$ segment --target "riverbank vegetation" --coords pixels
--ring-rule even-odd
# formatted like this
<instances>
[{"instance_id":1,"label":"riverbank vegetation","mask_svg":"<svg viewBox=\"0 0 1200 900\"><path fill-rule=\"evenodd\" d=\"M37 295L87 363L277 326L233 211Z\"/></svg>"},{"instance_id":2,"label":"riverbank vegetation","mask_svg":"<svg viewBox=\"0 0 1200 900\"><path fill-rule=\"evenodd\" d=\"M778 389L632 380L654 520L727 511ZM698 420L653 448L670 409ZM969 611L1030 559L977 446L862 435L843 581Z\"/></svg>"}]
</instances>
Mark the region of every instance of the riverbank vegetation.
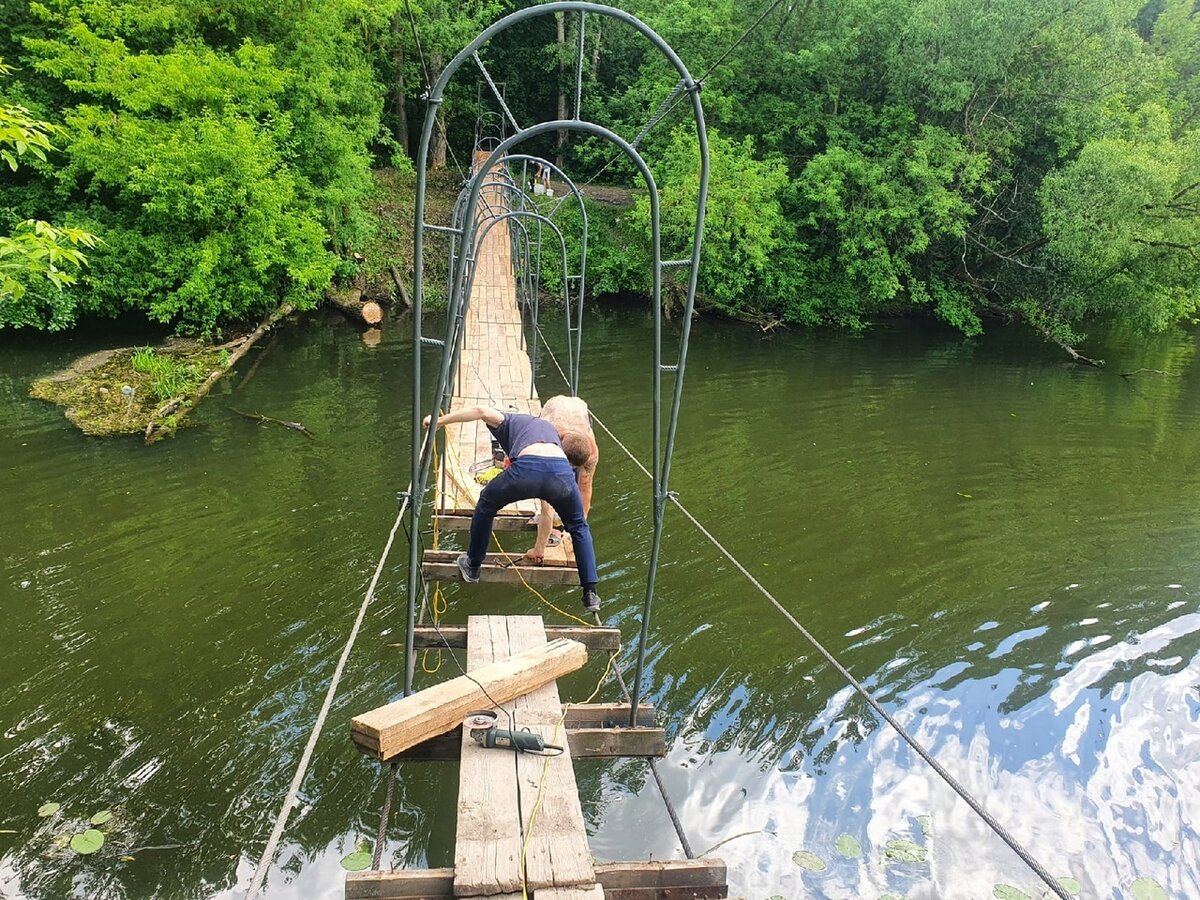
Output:
<instances>
[{"instance_id":1,"label":"riverbank vegetation","mask_svg":"<svg viewBox=\"0 0 1200 900\"><path fill-rule=\"evenodd\" d=\"M1200 301L1200 16L1193 0L803 0L748 5L727 0L622 0L620 4L656 29L703 80L714 162L700 294L706 307L743 317L857 328L879 315L920 312L976 335L991 316L1026 321L1035 333L1069 345L1088 322L1103 317L1152 332L1195 317ZM187 0L19 1L0 12L0 55L14 67L0 85L4 106L52 126L51 141L9 175L0 209L0 235L34 219L99 238L74 285L32 278L0 296L0 326L70 327L81 315L135 311L184 332L210 335L287 302L311 308L334 277L352 275L357 250L403 243L403 235L380 234L371 170L393 167L392 190L402 190L421 123L424 86L481 27L520 5L517 0L287 3L242 0L217 6ZM675 77L629 30L592 15L585 33L583 113L632 139L671 95ZM519 123L557 117L573 100L578 20L549 17L503 34L482 54ZM687 243L697 163L680 102L646 136L642 146L663 191L665 253L675 256ZM645 200L593 231L591 285L598 291L645 291ZM469 148L480 103L470 74L451 87L432 147L433 164L452 173ZM584 180L611 161L611 147L562 133L530 147ZM604 170L603 181L634 186L633 169L618 159ZM370 266L385 272L398 261L368 256Z\"/></svg>"}]
</instances>

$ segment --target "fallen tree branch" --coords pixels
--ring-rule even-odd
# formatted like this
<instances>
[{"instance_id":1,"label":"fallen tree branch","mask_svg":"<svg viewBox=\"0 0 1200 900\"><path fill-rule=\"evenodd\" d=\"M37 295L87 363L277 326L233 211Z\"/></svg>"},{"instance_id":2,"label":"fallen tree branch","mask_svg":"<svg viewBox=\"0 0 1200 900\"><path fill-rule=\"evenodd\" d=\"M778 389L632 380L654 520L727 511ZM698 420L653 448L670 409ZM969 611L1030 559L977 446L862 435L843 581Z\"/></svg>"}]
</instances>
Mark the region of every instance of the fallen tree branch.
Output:
<instances>
[{"instance_id":1,"label":"fallen tree branch","mask_svg":"<svg viewBox=\"0 0 1200 900\"><path fill-rule=\"evenodd\" d=\"M192 409L206 396L218 380L226 373L231 370L256 342L279 321L292 312L293 306L289 303L284 303L264 319L260 324L230 355L224 366L213 370L194 392L190 396L174 398L153 413L148 422L144 435L146 444L153 443L174 432L183 418ZM162 422L162 418L171 415L179 410L171 422Z\"/></svg>"},{"instance_id":2,"label":"fallen tree branch","mask_svg":"<svg viewBox=\"0 0 1200 900\"><path fill-rule=\"evenodd\" d=\"M1075 349L1059 338L1047 327L1040 326L1039 329L1047 339L1054 343L1070 355L1075 362L1082 363L1098 368L1103 368L1105 364L1105 360L1089 358L1079 353Z\"/></svg>"},{"instance_id":3,"label":"fallen tree branch","mask_svg":"<svg viewBox=\"0 0 1200 900\"><path fill-rule=\"evenodd\" d=\"M301 433L311 440L316 440L316 436L312 433L301 422L286 421L278 419L258 413L248 413L229 406L231 411L248 419L254 420L263 423L274 423L284 427Z\"/></svg>"},{"instance_id":4,"label":"fallen tree branch","mask_svg":"<svg viewBox=\"0 0 1200 900\"><path fill-rule=\"evenodd\" d=\"M390 264L389 269L390 275L398 290L402 301L407 309L412 309L412 303L406 287L396 266Z\"/></svg>"}]
</instances>

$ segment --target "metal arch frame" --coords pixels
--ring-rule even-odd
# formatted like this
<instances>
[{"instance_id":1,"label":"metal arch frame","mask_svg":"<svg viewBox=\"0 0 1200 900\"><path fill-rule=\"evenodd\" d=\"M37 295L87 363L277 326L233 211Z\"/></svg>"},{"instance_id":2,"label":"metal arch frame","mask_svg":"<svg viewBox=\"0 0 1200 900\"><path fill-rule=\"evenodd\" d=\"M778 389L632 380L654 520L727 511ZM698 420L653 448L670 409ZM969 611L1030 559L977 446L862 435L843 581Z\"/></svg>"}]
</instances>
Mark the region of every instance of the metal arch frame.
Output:
<instances>
[{"instance_id":1,"label":"metal arch frame","mask_svg":"<svg viewBox=\"0 0 1200 900\"><path fill-rule=\"evenodd\" d=\"M568 262L566 240L557 225L542 214L524 210L510 210L488 220L476 237L472 249L472 255L480 247L492 228L504 221L514 221L528 237L528 233L521 219L533 219L550 227L558 238L562 256L564 303L569 306ZM463 289L468 297L473 286L476 272L475 267L471 265ZM441 397L440 405L443 409L449 400L449 382ZM461 348L460 334L456 333L453 354L457 358ZM451 382L457 373L457 361L451 365ZM535 328L537 323L538 311L535 298L533 317ZM531 380L530 389L531 396L534 384ZM570 320L568 312L568 329Z\"/></svg>"},{"instance_id":2,"label":"metal arch frame","mask_svg":"<svg viewBox=\"0 0 1200 900\"><path fill-rule=\"evenodd\" d=\"M418 152L414 241L412 413L411 452L412 492L417 501L410 504L410 544L405 655L405 695L412 693L413 642L420 563L417 536L431 461L434 429L422 434L422 344L424 211L429 149L437 111L443 101L445 88L458 69L495 35L524 20L558 13L579 12L581 25L588 12L627 23L652 43L679 73L681 85L691 99L700 156L700 178L688 281L677 363L667 368L662 365L662 284L661 229L658 191L652 174L634 146L607 128L578 118L538 123L503 140L469 181L470 209L475 209L481 189L479 173L489 171L514 146L550 131L577 131L606 139L615 145L636 165L650 192L653 267L653 301L655 311L652 412L654 529L642 615L635 677L631 693L630 723L635 724L642 686L654 586L660 551L672 455L674 447L699 266L709 174L709 154L703 109L699 99L699 86L677 54L657 33L626 11L580 0L565 0L515 11L484 30L446 66L428 95L426 116ZM435 399L440 401L450 377L450 368L455 356L450 343L460 331L469 297L452 294L448 299L447 327ZM665 446L662 441L661 378L664 367L676 373ZM455 261L452 285L460 285L467 268L465 256ZM477 224L472 216L460 232L466 245ZM437 415L436 405L429 414Z\"/></svg>"},{"instance_id":3,"label":"metal arch frame","mask_svg":"<svg viewBox=\"0 0 1200 900\"><path fill-rule=\"evenodd\" d=\"M570 190L570 194L577 199L582 220L581 253L577 288L575 295L577 304L575 334L568 336L568 370L570 392L573 396L578 394L579 370L581 366L583 311L586 289L587 255L589 236L589 226L586 208L582 192L570 177L559 167L545 158L524 154L508 154L506 162L520 162L524 164L530 162L540 162L557 174ZM565 193L546 218L552 220L569 197ZM533 369L536 378L536 354L532 361ZM536 277L541 265L534 272ZM571 341L572 336L574 341L573 349Z\"/></svg>"}]
</instances>

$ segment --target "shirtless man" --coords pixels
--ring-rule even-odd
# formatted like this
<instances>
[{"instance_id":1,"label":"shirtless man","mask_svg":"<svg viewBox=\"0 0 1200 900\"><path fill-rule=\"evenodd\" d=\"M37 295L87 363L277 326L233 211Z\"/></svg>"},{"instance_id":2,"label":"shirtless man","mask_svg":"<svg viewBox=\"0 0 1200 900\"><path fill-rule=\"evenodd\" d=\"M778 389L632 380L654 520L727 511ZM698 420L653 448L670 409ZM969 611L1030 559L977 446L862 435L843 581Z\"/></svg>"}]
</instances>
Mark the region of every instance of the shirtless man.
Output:
<instances>
[{"instance_id":1,"label":"shirtless man","mask_svg":"<svg viewBox=\"0 0 1200 900\"><path fill-rule=\"evenodd\" d=\"M552 424L561 437L569 433L584 436L588 444L586 461L575 469L580 494L585 518L590 514L594 478L599 456L598 447L594 438L588 407L585 401L577 397L558 395L548 399L543 405L540 418ZM538 531L535 545L525 555L525 561L541 565L552 530L553 513L548 503L543 500L541 512L537 519Z\"/></svg>"}]
</instances>

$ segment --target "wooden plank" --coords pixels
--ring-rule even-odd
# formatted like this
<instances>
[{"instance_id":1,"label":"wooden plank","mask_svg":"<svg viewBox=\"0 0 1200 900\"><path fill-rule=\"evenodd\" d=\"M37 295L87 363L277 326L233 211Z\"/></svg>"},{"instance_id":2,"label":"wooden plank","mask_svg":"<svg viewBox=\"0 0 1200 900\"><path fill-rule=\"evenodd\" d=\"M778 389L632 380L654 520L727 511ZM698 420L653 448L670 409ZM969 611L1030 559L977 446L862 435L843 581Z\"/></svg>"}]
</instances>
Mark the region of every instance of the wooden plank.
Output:
<instances>
[{"instance_id":1,"label":"wooden plank","mask_svg":"<svg viewBox=\"0 0 1200 900\"><path fill-rule=\"evenodd\" d=\"M718 859L698 859L655 862L612 862L595 864L596 881L602 887L606 900L675 900L681 898L725 898L727 894L727 871L724 862ZM345 900L414 900L418 898L448 898L453 896L454 870L449 868L434 869L409 869L392 872L353 872L346 875ZM549 889L542 889L537 897L543 897Z\"/></svg>"},{"instance_id":2,"label":"wooden plank","mask_svg":"<svg viewBox=\"0 0 1200 900\"><path fill-rule=\"evenodd\" d=\"M599 883L587 886L544 888L537 891L535 900L604 900L604 893Z\"/></svg>"},{"instance_id":3,"label":"wooden plank","mask_svg":"<svg viewBox=\"0 0 1200 900\"><path fill-rule=\"evenodd\" d=\"M545 626L545 632L548 640L563 638L580 642L591 652L619 652L621 645L621 634L618 628L570 626ZM419 625L414 628L414 647L419 649L436 648L463 649L467 647L467 626L440 625L438 629L428 625ZM577 715L580 709L590 707L623 708L628 715L628 706L605 704L572 705L571 716ZM393 643L391 647L404 648L404 643Z\"/></svg>"},{"instance_id":4,"label":"wooden plank","mask_svg":"<svg viewBox=\"0 0 1200 900\"><path fill-rule=\"evenodd\" d=\"M378 744L378 759L386 761L398 753L427 739L446 732L460 724L469 711L489 707L492 702L506 703L580 668L587 662L587 650L580 642L558 639L483 666L469 678L464 675L436 685L351 719L351 730Z\"/></svg>"},{"instance_id":5,"label":"wooden plank","mask_svg":"<svg viewBox=\"0 0 1200 900\"><path fill-rule=\"evenodd\" d=\"M468 734L463 732L459 741L460 763L455 852L454 894L464 896L513 892L521 889L520 862L522 839L518 809L517 785L512 758L509 754L480 747ZM514 651L525 650L526 646L513 644L509 636L507 618L499 616L470 616L468 622L467 671L476 676ZM490 701L479 708L490 708ZM507 702L497 696L496 703Z\"/></svg>"},{"instance_id":6,"label":"wooden plank","mask_svg":"<svg viewBox=\"0 0 1200 900\"><path fill-rule=\"evenodd\" d=\"M520 792L521 814L526 833L525 871L527 884L535 890L545 887L589 886L596 882L568 741L555 737L563 714L556 683L551 682L518 698L512 706L522 726L541 734L547 742L565 745L561 755L543 759L523 753L516 758L517 772L522 788ZM509 629L515 646L546 640L540 617L512 617ZM539 811L534 818L535 803Z\"/></svg>"},{"instance_id":7,"label":"wooden plank","mask_svg":"<svg viewBox=\"0 0 1200 900\"><path fill-rule=\"evenodd\" d=\"M714 858L635 862L619 862L599 863L595 865L597 880L604 888L607 896L613 891L623 888L648 888L669 889L678 888L725 887L727 882L727 868L723 860ZM691 896L684 892L674 896Z\"/></svg>"},{"instance_id":8,"label":"wooden plank","mask_svg":"<svg viewBox=\"0 0 1200 900\"><path fill-rule=\"evenodd\" d=\"M536 524L528 516L506 515L496 515L493 524L493 531L505 532L522 531L531 532L536 532ZM439 527L445 530L469 530L471 523L471 513L457 506L447 507L449 514L436 514Z\"/></svg>"},{"instance_id":9,"label":"wooden plank","mask_svg":"<svg viewBox=\"0 0 1200 900\"><path fill-rule=\"evenodd\" d=\"M617 728L590 727L568 728L565 732L571 755L574 759L593 758L649 757L661 758L666 756L665 730L657 727ZM462 732L461 726L448 733L426 740L394 756L391 760L441 762L456 762L461 758ZM357 748L366 755L377 757L378 744L353 731L351 737Z\"/></svg>"},{"instance_id":10,"label":"wooden plank","mask_svg":"<svg viewBox=\"0 0 1200 900\"><path fill-rule=\"evenodd\" d=\"M572 757L583 758L643 757L665 758L666 754L665 730L660 728L582 728L567 730L567 737Z\"/></svg>"},{"instance_id":11,"label":"wooden plank","mask_svg":"<svg viewBox=\"0 0 1200 900\"><path fill-rule=\"evenodd\" d=\"M481 568L480 581L490 583L520 583L522 576L529 584L579 584L577 568L559 565L529 566L510 564L501 554L487 554ZM456 562L459 551L426 550L422 562L422 577L427 581L461 581L461 575Z\"/></svg>"}]
</instances>

